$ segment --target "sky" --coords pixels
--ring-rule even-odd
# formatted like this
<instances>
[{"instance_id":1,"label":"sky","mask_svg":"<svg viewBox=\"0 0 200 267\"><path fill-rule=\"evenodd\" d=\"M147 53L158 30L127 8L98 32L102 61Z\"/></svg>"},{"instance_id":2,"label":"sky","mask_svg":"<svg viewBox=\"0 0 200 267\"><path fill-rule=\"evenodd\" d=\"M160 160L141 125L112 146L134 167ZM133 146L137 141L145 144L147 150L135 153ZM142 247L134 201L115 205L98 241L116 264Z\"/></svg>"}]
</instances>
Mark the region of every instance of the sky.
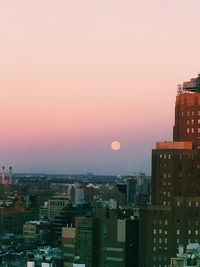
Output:
<instances>
[{"instance_id":1,"label":"sky","mask_svg":"<svg viewBox=\"0 0 200 267\"><path fill-rule=\"evenodd\" d=\"M74 174L91 172L98 174L130 175L142 171L151 174L151 151L155 146L156 141L172 140L172 129L174 121L174 107L177 85L197 76L200 71L200 0L175 0L171 1L157 0L45 0L0 0L0 7L0 163L8 168L11 164L15 173L24 172L62 173ZM110 146L113 140L119 140L122 149L113 151Z\"/></svg>"}]
</instances>

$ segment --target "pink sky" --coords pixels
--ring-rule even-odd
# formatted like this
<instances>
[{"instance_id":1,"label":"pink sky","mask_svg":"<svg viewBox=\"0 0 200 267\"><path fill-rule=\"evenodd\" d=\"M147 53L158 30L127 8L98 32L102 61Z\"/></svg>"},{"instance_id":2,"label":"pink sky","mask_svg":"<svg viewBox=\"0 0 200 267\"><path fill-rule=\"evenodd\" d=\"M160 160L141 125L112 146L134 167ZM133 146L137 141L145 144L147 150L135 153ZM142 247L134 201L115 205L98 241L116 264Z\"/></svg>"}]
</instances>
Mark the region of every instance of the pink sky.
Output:
<instances>
[{"instance_id":1,"label":"pink sky","mask_svg":"<svg viewBox=\"0 0 200 267\"><path fill-rule=\"evenodd\" d=\"M199 0L176 0L170 1L154 0L150 1L92 0L36 0L32 1L22 0L0 1L0 93L1 97L0 112L1 125L0 136L0 162L4 165L13 165L16 172L33 172L76 173L92 171L96 173L129 174L139 171L150 173L150 155L156 141L171 139L174 116L174 106L177 84L196 76L200 70L200 39L199 35L200 19L199 15L200 5ZM110 150L111 140L120 140L122 150L115 152Z\"/></svg>"}]
</instances>

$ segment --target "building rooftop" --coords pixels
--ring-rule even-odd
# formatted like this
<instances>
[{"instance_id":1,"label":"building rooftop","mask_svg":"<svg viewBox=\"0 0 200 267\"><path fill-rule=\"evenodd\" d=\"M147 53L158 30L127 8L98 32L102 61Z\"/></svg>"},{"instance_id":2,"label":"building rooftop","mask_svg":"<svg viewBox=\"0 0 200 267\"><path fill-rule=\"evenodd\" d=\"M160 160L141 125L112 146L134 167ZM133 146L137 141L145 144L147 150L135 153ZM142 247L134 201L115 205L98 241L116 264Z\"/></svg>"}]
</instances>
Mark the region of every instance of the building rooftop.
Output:
<instances>
[{"instance_id":1,"label":"building rooftop","mask_svg":"<svg viewBox=\"0 0 200 267\"><path fill-rule=\"evenodd\" d=\"M193 78L189 81L183 83L183 89L184 91L195 92L200 92L200 75L199 73L197 78Z\"/></svg>"},{"instance_id":2,"label":"building rooftop","mask_svg":"<svg viewBox=\"0 0 200 267\"><path fill-rule=\"evenodd\" d=\"M156 145L156 149L192 149L192 142L188 141L186 142L185 140L184 142L182 141L178 142L167 141L163 142L157 142Z\"/></svg>"}]
</instances>

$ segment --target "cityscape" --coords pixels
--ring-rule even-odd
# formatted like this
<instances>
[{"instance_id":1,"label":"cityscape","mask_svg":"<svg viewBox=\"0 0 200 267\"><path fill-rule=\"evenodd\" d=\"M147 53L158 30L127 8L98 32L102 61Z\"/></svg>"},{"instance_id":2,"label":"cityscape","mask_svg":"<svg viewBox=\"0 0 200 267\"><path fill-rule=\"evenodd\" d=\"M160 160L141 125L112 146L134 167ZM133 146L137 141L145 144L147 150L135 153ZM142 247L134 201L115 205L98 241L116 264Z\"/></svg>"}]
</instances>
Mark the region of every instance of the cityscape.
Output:
<instances>
[{"instance_id":1,"label":"cityscape","mask_svg":"<svg viewBox=\"0 0 200 267\"><path fill-rule=\"evenodd\" d=\"M0 267L200 267L200 69L199 51L200 0L149 1L122 0L16 0L1 0L0 5L0 124Z\"/></svg>"},{"instance_id":2,"label":"cityscape","mask_svg":"<svg viewBox=\"0 0 200 267\"><path fill-rule=\"evenodd\" d=\"M199 207L200 203L200 185L199 181L200 173L200 74L199 76L178 86L175 107L175 121L173 129L173 141L156 142L156 146L152 151L152 173L151 177L143 173L138 173L132 176L100 176L89 173L85 175L53 175L13 174L12 165L7 169L2 165L0 190L1 194L0 206L1 212L1 250L0 259L3 266L25 266L104 267L148 267L175 267L200 266L200 233L199 229L200 221ZM120 144L117 140L111 144L112 150L120 150Z\"/></svg>"}]
</instances>

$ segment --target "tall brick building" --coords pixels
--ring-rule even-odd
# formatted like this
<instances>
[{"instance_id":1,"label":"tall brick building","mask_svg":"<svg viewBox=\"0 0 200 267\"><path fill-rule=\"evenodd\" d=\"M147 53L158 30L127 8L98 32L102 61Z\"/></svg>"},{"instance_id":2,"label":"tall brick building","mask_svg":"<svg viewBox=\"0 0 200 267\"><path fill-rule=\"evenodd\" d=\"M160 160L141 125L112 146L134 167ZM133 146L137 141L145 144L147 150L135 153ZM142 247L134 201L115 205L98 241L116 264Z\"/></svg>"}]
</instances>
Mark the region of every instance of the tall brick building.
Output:
<instances>
[{"instance_id":1,"label":"tall brick building","mask_svg":"<svg viewBox=\"0 0 200 267\"><path fill-rule=\"evenodd\" d=\"M189 242L200 242L200 148L200 74L197 78L191 79L191 81L183 83L179 88L175 106L175 124L173 130L173 142L158 142L152 152L152 205L143 209L141 213L140 236L140 267L168 267L171 258L176 255L178 245L182 243L185 247Z\"/></svg>"}]
</instances>

